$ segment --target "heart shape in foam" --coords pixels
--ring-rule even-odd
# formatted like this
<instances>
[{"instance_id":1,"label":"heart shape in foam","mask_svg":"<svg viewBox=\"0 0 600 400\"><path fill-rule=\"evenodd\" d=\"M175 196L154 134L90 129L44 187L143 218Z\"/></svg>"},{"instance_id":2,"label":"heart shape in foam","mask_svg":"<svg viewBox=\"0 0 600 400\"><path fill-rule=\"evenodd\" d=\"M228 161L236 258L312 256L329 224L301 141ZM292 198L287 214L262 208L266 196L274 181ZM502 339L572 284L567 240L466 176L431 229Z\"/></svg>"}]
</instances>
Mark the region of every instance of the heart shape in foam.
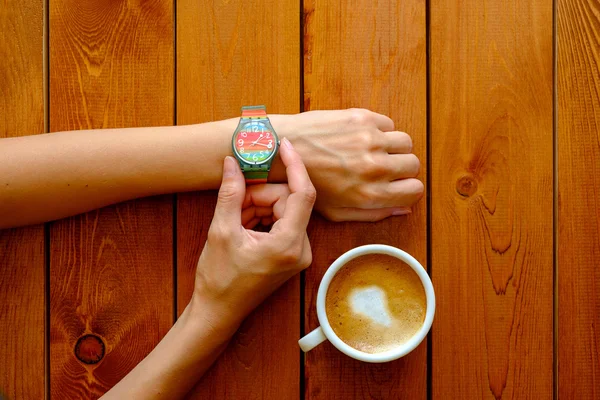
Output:
<instances>
[{"instance_id":1,"label":"heart shape in foam","mask_svg":"<svg viewBox=\"0 0 600 400\"><path fill-rule=\"evenodd\" d=\"M388 311L387 302L387 297L384 291L376 285L353 290L350 296L349 302L354 313L364 316L376 323L389 327L392 323L392 319Z\"/></svg>"}]
</instances>

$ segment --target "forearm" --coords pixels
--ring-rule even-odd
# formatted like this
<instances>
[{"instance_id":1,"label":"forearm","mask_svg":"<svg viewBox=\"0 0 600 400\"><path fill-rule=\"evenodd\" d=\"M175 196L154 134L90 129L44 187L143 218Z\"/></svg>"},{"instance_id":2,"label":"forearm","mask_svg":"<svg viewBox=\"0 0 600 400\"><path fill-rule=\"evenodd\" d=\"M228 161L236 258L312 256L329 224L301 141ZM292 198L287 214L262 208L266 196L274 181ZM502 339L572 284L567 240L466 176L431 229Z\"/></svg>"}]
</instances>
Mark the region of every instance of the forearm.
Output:
<instances>
[{"instance_id":1,"label":"forearm","mask_svg":"<svg viewBox=\"0 0 600 400\"><path fill-rule=\"evenodd\" d=\"M208 304L190 304L185 310L172 328L150 354L104 396L103 399L175 399L183 397L193 387L226 347L233 334L239 325L240 320L230 318Z\"/></svg>"},{"instance_id":2,"label":"forearm","mask_svg":"<svg viewBox=\"0 0 600 400\"><path fill-rule=\"evenodd\" d=\"M229 150L227 143L236 122L229 120L218 122L195 125L170 127L111 129L62 132L0 140L0 228L36 223L61 218L138 197L181 191L217 188L221 177L220 162Z\"/></svg>"}]
</instances>

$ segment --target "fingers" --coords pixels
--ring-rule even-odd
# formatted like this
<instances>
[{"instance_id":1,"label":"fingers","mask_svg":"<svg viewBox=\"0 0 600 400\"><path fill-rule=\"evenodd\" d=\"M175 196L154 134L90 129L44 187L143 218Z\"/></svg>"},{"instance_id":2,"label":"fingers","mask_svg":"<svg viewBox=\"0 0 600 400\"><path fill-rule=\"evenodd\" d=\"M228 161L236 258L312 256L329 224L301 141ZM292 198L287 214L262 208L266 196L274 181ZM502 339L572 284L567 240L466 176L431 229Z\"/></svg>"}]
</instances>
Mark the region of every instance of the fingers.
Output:
<instances>
[{"instance_id":1,"label":"fingers","mask_svg":"<svg viewBox=\"0 0 600 400\"><path fill-rule=\"evenodd\" d=\"M370 210L385 208L410 207L422 198L424 191L424 185L419 179L409 178L387 182L380 182L361 189L362 195L353 202L346 206L352 206L364 209L372 209Z\"/></svg>"},{"instance_id":2,"label":"fingers","mask_svg":"<svg viewBox=\"0 0 600 400\"><path fill-rule=\"evenodd\" d=\"M383 132L385 139L386 144L385 149L388 153L393 154L407 154L412 152L413 145L411 137L407 134L403 132L395 131L388 132Z\"/></svg>"},{"instance_id":3,"label":"fingers","mask_svg":"<svg viewBox=\"0 0 600 400\"><path fill-rule=\"evenodd\" d=\"M265 226L269 226L273 224L274 218L271 213L271 211L269 208L269 214L265 216L253 216L245 220L242 212L242 224L245 229L252 229L256 227L259 223ZM256 211L260 214L262 212Z\"/></svg>"},{"instance_id":4,"label":"fingers","mask_svg":"<svg viewBox=\"0 0 600 400\"><path fill-rule=\"evenodd\" d=\"M376 127L382 131L390 131L394 130L394 123L392 119L385 115L377 113L367 109L359 108L352 108L347 110L352 114L345 114L349 115L353 123L359 125L367 125L375 123Z\"/></svg>"},{"instance_id":5,"label":"fingers","mask_svg":"<svg viewBox=\"0 0 600 400\"><path fill-rule=\"evenodd\" d=\"M340 208L331 210L323 215L328 219L334 222L352 221L373 222L379 221L392 216L409 215L413 211L408 207L391 207L389 208L372 209L350 208Z\"/></svg>"},{"instance_id":6,"label":"fingers","mask_svg":"<svg viewBox=\"0 0 600 400\"><path fill-rule=\"evenodd\" d=\"M243 210L241 215L242 225L248 229L249 222L255 218L270 217L270 224L282 217L285 209L286 201L290 193L287 184L265 184L247 187L244 201L242 205ZM262 223L267 222L266 218Z\"/></svg>"},{"instance_id":7,"label":"fingers","mask_svg":"<svg viewBox=\"0 0 600 400\"><path fill-rule=\"evenodd\" d=\"M424 191L424 184L418 179L411 178L409 179L405 179L393 181L389 183L385 192L384 201L382 201L380 207L409 207L413 205L423 197Z\"/></svg>"},{"instance_id":8,"label":"fingers","mask_svg":"<svg viewBox=\"0 0 600 400\"><path fill-rule=\"evenodd\" d=\"M266 227L267 227L273 224L273 219L270 217L264 217L262 218L254 218L243 225L246 230L254 229L259 223Z\"/></svg>"},{"instance_id":9,"label":"fingers","mask_svg":"<svg viewBox=\"0 0 600 400\"><path fill-rule=\"evenodd\" d=\"M254 218L249 221L245 223L243 223L244 228L249 230L252 229L257 226L260 222L260 218Z\"/></svg>"},{"instance_id":10,"label":"fingers","mask_svg":"<svg viewBox=\"0 0 600 400\"><path fill-rule=\"evenodd\" d=\"M269 226L273 224L273 219L270 217L263 217L261 220L261 224L264 226Z\"/></svg>"},{"instance_id":11,"label":"fingers","mask_svg":"<svg viewBox=\"0 0 600 400\"><path fill-rule=\"evenodd\" d=\"M290 192L287 184L263 184L261 185L256 185L248 187L246 191L246 195L242 207L246 208L252 205L262 207L270 207L277 203L278 201L287 199Z\"/></svg>"},{"instance_id":12,"label":"fingers","mask_svg":"<svg viewBox=\"0 0 600 400\"><path fill-rule=\"evenodd\" d=\"M285 166L288 179L288 185L290 192L282 217L276 224L277 229L295 233L304 232L308 224L312 210L316 197L316 191L311 181L299 154L294 149L288 139L284 139L280 148L280 156Z\"/></svg>"},{"instance_id":13,"label":"fingers","mask_svg":"<svg viewBox=\"0 0 600 400\"><path fill-rule=\"evenodd\" d=\"M245 195L245 181L238 163L233 158L229 156L225 158L222 181L218 196L213 222L217 222L220 228L237 227L241 226L241 210Z\"/></svg>"},{"instance_id":14,"label":"fingers","mask_svg":"<svg viewBox=\"0 0 600 400\"><path fill-rule=\"evenodd\" d=\"M270 207L261 207L251 206L244 209L241 214L241 222L244 227L251 221L258 218L259 219L263 217L271 217L273 214L273 209Z\"/></svg>"},{"instance_id":15,"label":"fingers","mask_svg":"<svg viewBox=\"0 0 600 400\"><path fill-rule=\"evenodd\" d=\"M413 154L391 154L382 159L385 168L389 173L390 180L395 180L409 178L414 178L418 176L420 171L420 160Z\"/></svg>"},{"instance_id":16,"label":"fingers","mask_svg":"<svg viewBox=\"0 0 600 400\"><path fill-rule=\"evenodd\" d=\"M375 121L377 128L384 132L391 131L395 130L394 129L394 123L392 119L385 115L373 112L371 112Z\"/></svg>"}]
</instances>

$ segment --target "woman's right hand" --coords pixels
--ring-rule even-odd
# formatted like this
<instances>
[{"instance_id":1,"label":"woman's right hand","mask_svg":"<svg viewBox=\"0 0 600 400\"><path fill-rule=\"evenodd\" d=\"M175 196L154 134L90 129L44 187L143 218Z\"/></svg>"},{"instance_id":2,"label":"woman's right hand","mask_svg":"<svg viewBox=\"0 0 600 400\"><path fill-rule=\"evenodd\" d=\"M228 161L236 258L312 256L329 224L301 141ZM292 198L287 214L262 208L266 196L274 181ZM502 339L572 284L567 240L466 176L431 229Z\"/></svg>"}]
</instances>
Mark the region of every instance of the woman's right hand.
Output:
<instances>
[{"instance_id":1,"label":"woman's right hand","mask_svg":"<svg viewBox=\"0 0 600 400\"><path fill-rule=\"evenodd\" d=\"M208 237L197 266L195 286L191 309L200 309L209 305L218 312L208 323L219 326L226 320L238 324L257 306L288 279L310 265L312 257L306 230L317 194L301 159L288 140L284 139L280 148L280 156L286 168L288 184L262 185L247 191L244 178L237 162L231 156L225 159L223 177L214 216L208 233ZM262 219L264 223L274 222L269 232L259 232L250 229Z\"/></svg>"}]
</instances>

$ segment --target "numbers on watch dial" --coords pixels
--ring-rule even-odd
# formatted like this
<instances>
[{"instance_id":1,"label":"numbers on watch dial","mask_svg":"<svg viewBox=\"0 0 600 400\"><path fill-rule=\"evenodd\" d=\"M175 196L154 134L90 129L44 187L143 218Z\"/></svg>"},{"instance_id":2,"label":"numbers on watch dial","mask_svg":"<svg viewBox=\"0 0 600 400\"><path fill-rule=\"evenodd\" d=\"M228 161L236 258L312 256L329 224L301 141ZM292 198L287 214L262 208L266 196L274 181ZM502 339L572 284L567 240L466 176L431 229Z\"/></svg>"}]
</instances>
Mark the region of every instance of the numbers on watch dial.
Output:
<instances>
[{"instance_id":1,"label":"numbers on watch dial","mask_svg":"<svg viewBox=\"0 0 600 400\"><path fill-rule=\"evenodd\" d=\"M269 159L273 152L274 148L274 135L270 128L264 123L260 121L249 121L239 131L237 135L234 139L235 150L242 159L254 164L259 164Z\"/></svg>"}]
</instances>

